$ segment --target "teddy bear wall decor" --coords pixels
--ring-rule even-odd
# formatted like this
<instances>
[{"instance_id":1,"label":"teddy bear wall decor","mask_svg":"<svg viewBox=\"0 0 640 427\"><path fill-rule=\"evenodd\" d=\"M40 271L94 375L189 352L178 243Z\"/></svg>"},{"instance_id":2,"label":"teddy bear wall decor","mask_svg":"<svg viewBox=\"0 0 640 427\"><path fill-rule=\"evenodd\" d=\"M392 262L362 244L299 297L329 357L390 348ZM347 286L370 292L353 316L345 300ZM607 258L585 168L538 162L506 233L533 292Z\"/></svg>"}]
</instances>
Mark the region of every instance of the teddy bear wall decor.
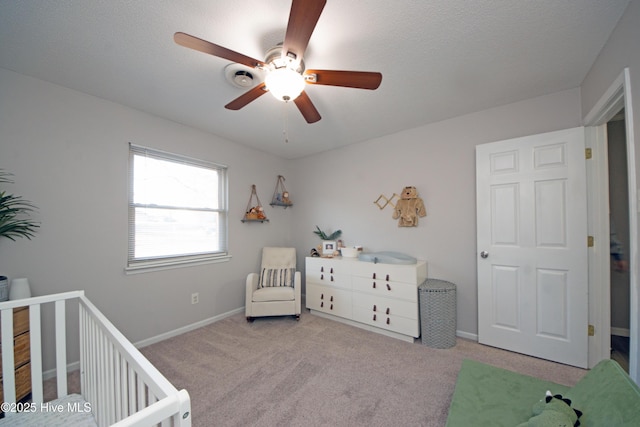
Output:
<instances>
[{"instance_id":1,"label":"teddy bear wall decor","mask_svg":"<svg viewBox=\"0 0 640 427\"><path fill-rule=\"evenodd\" d=\"M418 195L416 187L412 186L408 186L403 189L399 199L396 203L392 217L394 219L398 219L398 227L416 227L418 224L418 217L422 217L426 216L426 209L422 199Z\"/></svg>"}]
</instances>

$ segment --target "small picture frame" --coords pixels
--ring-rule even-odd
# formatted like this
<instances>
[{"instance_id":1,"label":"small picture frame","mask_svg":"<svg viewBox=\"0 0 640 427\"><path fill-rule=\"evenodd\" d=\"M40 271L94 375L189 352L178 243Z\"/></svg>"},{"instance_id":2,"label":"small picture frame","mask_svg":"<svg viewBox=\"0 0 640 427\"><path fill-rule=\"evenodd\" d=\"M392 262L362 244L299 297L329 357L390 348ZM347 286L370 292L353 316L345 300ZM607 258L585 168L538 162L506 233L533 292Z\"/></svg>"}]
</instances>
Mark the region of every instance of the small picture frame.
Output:
<instances>
[{"instance_id":1,"label":"small picture frame","mask_svg":"<svg viewBox=\"0 0 640 427\"><path fill-rule=\"evenodd\" d=\"M332 256L337 248L337 246L336 241L322 241L322 256Z\"/></svg>"}]
</instances>

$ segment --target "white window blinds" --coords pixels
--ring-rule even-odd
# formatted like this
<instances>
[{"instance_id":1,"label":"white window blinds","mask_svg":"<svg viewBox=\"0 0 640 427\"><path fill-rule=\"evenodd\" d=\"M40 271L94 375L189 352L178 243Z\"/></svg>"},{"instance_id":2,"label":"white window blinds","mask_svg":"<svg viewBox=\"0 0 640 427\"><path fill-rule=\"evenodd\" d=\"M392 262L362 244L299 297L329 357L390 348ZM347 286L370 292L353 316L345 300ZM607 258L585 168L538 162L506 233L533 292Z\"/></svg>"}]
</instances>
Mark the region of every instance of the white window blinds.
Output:
<instances>
[{"instance_id":1,"label":"white window blinds","mask_svg":"<svg viewBox=\"0 0 640 427\"><path fill-rule=\"evenodd\" d=\"M208 261L227 256L227 185L226 166L130 144L129 233L128 268L133 269Z\"/></svg>"}]
</instances>

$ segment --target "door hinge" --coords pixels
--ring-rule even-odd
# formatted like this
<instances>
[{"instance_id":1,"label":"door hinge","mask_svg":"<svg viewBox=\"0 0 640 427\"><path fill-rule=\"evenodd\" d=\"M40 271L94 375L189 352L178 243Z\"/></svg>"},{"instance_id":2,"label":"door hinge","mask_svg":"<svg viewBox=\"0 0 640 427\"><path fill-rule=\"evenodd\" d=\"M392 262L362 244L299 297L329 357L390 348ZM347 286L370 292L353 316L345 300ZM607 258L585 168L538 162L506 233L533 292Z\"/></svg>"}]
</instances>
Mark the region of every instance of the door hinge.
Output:
<instances>
[{"instance_id":1,"label":"door hinge","mask_svg":"<svg viewBox=\"0 0 640 427\"><path fill-rule=\"evenodd\" d=\"M594 245L594 237L592 236L588 236L587 241L588 248L589 247L593 247Z\"/></svg>"},{"instance_id":2,"label":"door hinge","mask_svg":"<svg viewBox=\"0 0 640 427\"><path fill-rule=\"evenodd\" d=\"M595 334L595 329L593 325L588 325L588 336L594 336Z\"/></svg>"},{"instance_id":3,"label":"door hinge","mask_svg":"<svg viewBox=\"0 0 640 427\"><path fill-rule=\"evenodd\" d=\"M591 159L592 157L592 149L590 148L586 148L585 151L585 158L587 159Z\"/></svg>"}]
</instances>

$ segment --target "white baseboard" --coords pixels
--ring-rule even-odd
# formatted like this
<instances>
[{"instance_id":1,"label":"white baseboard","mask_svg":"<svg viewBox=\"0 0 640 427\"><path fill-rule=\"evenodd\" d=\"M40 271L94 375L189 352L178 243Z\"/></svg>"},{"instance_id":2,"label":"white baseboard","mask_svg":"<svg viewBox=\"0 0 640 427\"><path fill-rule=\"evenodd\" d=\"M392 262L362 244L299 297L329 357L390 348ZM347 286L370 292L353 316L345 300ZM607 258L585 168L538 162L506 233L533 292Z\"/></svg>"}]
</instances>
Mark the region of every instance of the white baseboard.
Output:
<instances>
[{"instance_id":1,"label":"white baseboard","mask_svg":"<svg viewBox=\"0 0 640 427\"><path fill-rule=\"evenodd\" d=\"M53 369L47 370L42 373L42 376L43 380L47 380L56 377L57 373L56 369L55 368ZM78 361L67 364L67 372L70 373L79 369L80 368L79 361Z\"/></svg>"},{"instance_id":2,"label":"white baseboard","mask_svg":"<svg viewBox=\"0 0 640 427\"><path fill-rule=\"evenodd\" d=\"M458 337L468 339L477 342L478 340L478 335L476 334L466 332L458 330L457 329L456 334Z\"/></svg>"},{"instance_id":3,"label":"white baseboard","mask_svg":"<svg viewBox=\"0 0 640 427\"><path fill-rule=\"evenodd\" d=\"M239 313L243 313L245 310L244 306L233 310L189 325L152 337L134 343L134 346L139 349L188 332L203 327Z\"/></svg>"},{"instance_id":4,"label":"white baseboard","mask_svg":"<svg viewBox=\"0 0 640 427\"><path fill-rule=\"evenodd\" d=\"M613 335L625 337L630 337L630 330L627 328L623 328L611 327L611 335Z\"/></svg>"}]
</instances>

